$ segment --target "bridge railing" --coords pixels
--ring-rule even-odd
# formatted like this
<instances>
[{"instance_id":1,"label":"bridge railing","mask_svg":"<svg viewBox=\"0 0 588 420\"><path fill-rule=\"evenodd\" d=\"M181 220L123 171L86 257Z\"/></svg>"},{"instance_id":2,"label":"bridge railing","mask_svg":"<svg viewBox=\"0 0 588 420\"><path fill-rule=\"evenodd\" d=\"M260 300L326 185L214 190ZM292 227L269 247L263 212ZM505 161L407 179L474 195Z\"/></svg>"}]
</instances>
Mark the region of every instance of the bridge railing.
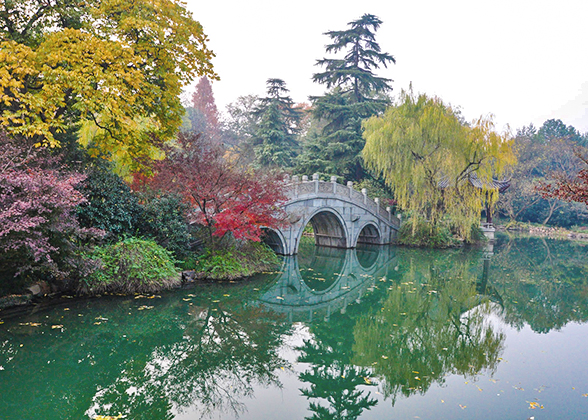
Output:
<instances>
[{"instance_id":1,"label":"bridge railing","mask_svg":"<svg viewBox=\"0 0 588 420\"><path fill-rule=\"evenodd\" d=\"M340 197L344 197L360 207L365 208L373 214L389 222L396 226L400 226L400 219L392 214L390 207L383 208L380 204L378 197L373 200L367 196L367 189L362 189L361 192L354 189L351 181L347 182L347 185L337 183L337 177L333 176L330 182L320 181L318 174L314 174L311 181L305 175L301 179L296 175L291 178L287 177L284 181L289 188L286 194L291 198L313 194L327 194Z\"/></svg>"}]
</instances>

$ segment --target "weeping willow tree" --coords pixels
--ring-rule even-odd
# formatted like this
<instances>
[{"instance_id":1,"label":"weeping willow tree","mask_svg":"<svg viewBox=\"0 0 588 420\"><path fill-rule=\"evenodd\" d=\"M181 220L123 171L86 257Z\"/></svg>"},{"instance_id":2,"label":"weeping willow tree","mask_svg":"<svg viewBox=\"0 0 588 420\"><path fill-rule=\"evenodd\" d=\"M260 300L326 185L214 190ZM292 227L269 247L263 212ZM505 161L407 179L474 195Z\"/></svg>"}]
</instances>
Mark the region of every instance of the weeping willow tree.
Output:
<instances>
[{"instance_id":1,"label":"weeping willow tree","mask_svg":"<svg viewBox=\"0 0 588 420\"><path fill-rule=\"evenodd\" d=\"M393 191L400 207L413 213L413 234L419 221L425 220L432 232L439 227L441 221L448 220L453 231L466 240L470 239L472 225L477 225L484 202L494 203L498 198L498 191L493 181L493 177L501 177L516 160L512 150L509 136L496 133L491 118L481 118L469 125L464 123L458 114L439 98L402 91L399 105L387 109L383 115L370 118L363 123L365 143L363 158L369 168L382 176Z\"/></svg>"}]
</instances>

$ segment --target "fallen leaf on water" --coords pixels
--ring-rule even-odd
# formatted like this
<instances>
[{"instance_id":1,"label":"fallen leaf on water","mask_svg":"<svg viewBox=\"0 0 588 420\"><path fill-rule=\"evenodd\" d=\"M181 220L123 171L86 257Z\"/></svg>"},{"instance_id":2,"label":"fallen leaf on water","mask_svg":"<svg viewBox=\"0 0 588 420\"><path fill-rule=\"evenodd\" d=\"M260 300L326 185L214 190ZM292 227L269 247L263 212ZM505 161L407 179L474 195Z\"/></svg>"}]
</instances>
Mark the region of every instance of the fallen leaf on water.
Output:
<instances>
[{"instance_id":1,"label":"fallen leaf on water","mask_svg":"<svg viewBox=\"0 0 588 420\"><path fill-rule=\"evenodd\" d=\"M141 306L137 309L140 310L148 310L154 308L154 306L150 306L145 305Z\"/></svg>"},{"instance_id":2,"label":"fallen leaf on water","mask_svg":"<svg viewBox=\"0 0 588 420\"><path fill-rule=\"evenodd\" d=\"M446 402L442 399L441 398L441 403L445 403Z\"/></svg>"},{"instance_id":3,"label":"fallen leaf on water","mask_svg":"<svg viewBox=\"0 0 588 420\"><path fill-rule=\"evenodd\" d=\"M94 325L99 325L102 323L100 322L94 322Z\"/></svg>"},{"instance_id":4,"label":"fallen leaf on water","mask_svg":"<svg viewBox=\"0 0 588 420\"><path fill-rule=\"evenodd\" d=\"M52 325L51 328L54 329L59 329L63 328L63 325Z\"/></svg>"},{"instance_id":5,"label":"fallen leaf on water","mask_svg":"<svg viewBox=\"0 0 588 420\"><path fill-rule=\"evenodd\" d=\"M539 404L540 403L534 402L530 402L526 401L529 403L529 409L538 409L536 408L544 409L544 406Z\"/></svg>"},{"instance_id":6,"label":"fallen leaf on water","mask_svg":"<svg viewBox=\"0 0 588 420\"><path fill-rule=\"evenodd\" d=\"M462 410L466 408L468 406L459 404L459 406Z\"/></svg>"},{"instance_id":7,"label":"fallen leaf on water","mask_svg":"<svg viewBox=\"0 0 588 420\"><path fill-rule=\"evenodd\" d=\"M384 359L388 359L388 357L384 355L380 356Z\"/></svg>"},{"instance_id":8,"label":"fallen leaf on water","mask_svg":"<svg viewBox=\"0 0 588 420\"><path fill-rule=\"evenodd\" d=\"M478 391L482 392L484 390L482 389L481 389L478 385L477 387Z\"/></svg>"},{"instance_id":9,"label":"fallen leaf on water","mask_svg":"<svg viewBox=\"0 0 588 420\"><path fill-rule=\"evenodd\" d=\"M275 297L280 300L284 300L284 298L280 296Z\"/></svg>"},{"instance_id":10,"label":"fallen leaf on water","mask_svg":"<svg viewBox=\"0 0 588 420\"><path fill-rule=\"evenodd\" d=\"M582 394L582 397L588 397L588 393L584 394Z\"/></svg>"},{"instance_id":11,"label":"fallen leaf on water","mask_svg":"<svg viewBox=\"0 0 588 420\"><path fill-rule=\"evenodd\" d=\"M64 308L64 311L68 311L71 309L69 308Z\"/></svg>"},{"instance_id":12,"label":"fallen leaf on water","mask_svg":"<svg viewBox=\"0 0 588 420\"><path fill-rule=\"evenodd\" d=\"M364 380L366 384L370 384L372 383L370 379L368 377L364 377Z\"/></svg>"},{"instance_id":13,"label":"fallen leaf on water","mask_svg":"<svg viewBox=\"0 0 588 420\"><path fill-rule=\"evenodd\" d=\"M221 301L219 300L213 300L212 303L218 303Z\"/></svg>"},{"instance_id":14,"label":"fallen leaf on water","mask_svg":"<svg viewBox=\"0 0 588 420\"><path fill-rule=\"evenodd\" d=\"M191 301L191 298L184 298L181 300L186 301Z\"/></svg>"},{"instance_id":15,"label":"fallen leaf on water","mask_svg":"<svg viewBox=\"0 0 588 420\"><path fill-rule=\"evenodd\" d=\"M225 294L222 296L227 297L231 296L229 295L231 294Z\"/></svg>"}]
</instances>

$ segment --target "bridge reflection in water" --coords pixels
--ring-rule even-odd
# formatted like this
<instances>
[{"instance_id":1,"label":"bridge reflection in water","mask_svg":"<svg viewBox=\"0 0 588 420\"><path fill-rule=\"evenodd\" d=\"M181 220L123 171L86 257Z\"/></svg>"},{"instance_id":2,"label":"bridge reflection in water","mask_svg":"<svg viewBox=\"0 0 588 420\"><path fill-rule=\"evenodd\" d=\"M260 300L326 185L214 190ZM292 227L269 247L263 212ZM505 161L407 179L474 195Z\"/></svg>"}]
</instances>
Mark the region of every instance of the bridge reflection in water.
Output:
<instances>
[{"instance_id":1,"label":"bridge reflection in water","mask_svg":"<svg viewBox=\"0 0 588 420\"><path fill-rule=\"evenodd\" d=\"M274 283L261 297L258 301L276 312L286 314L290 322L304 321L309 322L319 319L328 321L334 311L345 312L348 304L354 301L359 302L366 291L384 276L388 268L395 258L394 248L378 246L346 249L313 246L311 250L298 256L285 257L281 270Z\"/></svg>"}]
</instances>

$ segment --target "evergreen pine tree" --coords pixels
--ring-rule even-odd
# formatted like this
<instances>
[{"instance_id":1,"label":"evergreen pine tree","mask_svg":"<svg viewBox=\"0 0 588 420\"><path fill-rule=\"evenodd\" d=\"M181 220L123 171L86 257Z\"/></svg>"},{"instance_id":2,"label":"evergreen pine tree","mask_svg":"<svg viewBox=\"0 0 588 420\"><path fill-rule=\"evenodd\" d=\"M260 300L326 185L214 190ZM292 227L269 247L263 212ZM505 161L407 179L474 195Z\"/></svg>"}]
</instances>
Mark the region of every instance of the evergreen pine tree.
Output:
<instances>
[{"instance_id":1,"label":"evergreen pine tree","mask_svg":"<svg viewBox=\"0 0 588 420\"><path fill-rule=\"evenodd\" d=\"M255 155L255 161L258 166L265 167L280 167L284 168L291 167L298 151L297 135L300 121L302 117L302 112L294 106L294 102L288 95L288 90L284 81L280 79L267 79L267 97L261 98L255 114L259 117L255 134L252 139Z\"/></svg>"},{"instance_id":2,"label":"evergreen pine tree","mask_svg":"<svg viewBox=\"0 0 588 420\"><path fill-rule=\"evenodd\" d=\"M365 176L360 154L365 142L362 136L361 123L363 119L381 113L389 103L384 94L392 89L391 80L376 76L374 70L395 62L394 57L382 51L375 39L375 34L382 22L377 16L366 14L359 19L349 23L350 28L343 31L330 31L325 34L333 40L326 48L326 53L336 53L343 50L347 52L342 60L325 58L317 61L317 65L324 67L325 71L313 75L313 81L325 85L330 91L322 96L310 98L313 102L313 116L318 127L309 134L302 154L297 161L298 170L305 173L324 172L339 175L352 180L359 181Z\"/></svg>"}]
</instances>

